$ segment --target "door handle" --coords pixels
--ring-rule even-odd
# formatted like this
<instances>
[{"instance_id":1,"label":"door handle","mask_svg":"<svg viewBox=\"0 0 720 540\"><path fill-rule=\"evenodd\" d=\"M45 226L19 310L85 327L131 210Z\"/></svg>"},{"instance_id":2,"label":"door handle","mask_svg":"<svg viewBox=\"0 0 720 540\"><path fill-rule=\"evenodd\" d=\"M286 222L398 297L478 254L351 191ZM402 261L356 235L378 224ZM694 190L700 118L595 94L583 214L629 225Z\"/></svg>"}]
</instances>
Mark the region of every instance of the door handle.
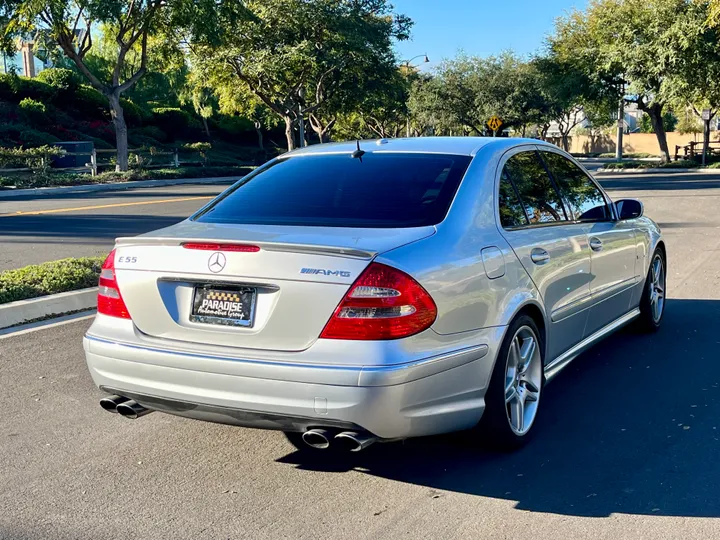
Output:
<instances>
[{"instance_id":1,"label":"door handle","mask_svg":"<svg viewBox=\"0 0 720 540\"><path fill-rule=\"evenodd\" d=\"M534 248L531 252L531 258L532 262L538 265L542 265L549 261L550 257L549 253L545 250L541 248Z\"/></svg>"},{"instance_id":2,"label":"door handle","mask_svg":"<svg viewBox=\"0 0 720 540\"><path fill-rule=\"evenodd\" d=\"M590 243L590 248L594 251L601 251L603 247L602 241L599 239L595 237L591 237L590 240L589 245Z\"/></svg>"}]
</instances>

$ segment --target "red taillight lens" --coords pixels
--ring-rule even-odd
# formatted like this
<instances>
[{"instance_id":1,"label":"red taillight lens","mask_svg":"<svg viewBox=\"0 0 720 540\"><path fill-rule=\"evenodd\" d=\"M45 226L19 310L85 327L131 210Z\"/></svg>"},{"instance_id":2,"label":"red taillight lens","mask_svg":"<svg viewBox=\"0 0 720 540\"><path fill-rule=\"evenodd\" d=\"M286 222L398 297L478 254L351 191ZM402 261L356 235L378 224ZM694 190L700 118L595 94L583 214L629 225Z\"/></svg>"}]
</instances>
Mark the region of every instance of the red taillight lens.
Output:
<instances>
[{"instance_id":1,"label":"red taillight lens","mask_svg":"<svg viewBox=\"0 0 720 540\"><path fill-rule=\"evenodd\" d=\"M411 277L400 270L378 263L372 263L356 281L336 309L333 315L326 325L320 337L328 339L363 340L383 340L403 338L416 334L430 327L436 319L437 313L436 305L425 289Z\"/></svg>"},{"instance_id":2,"label":"red taillight lens","mask_svg":"<svg viewBox=\"0 0 720 540\"><path fill-rule=\"evenodd\" d=\"M244 252L250 253L259 252L260 248L259 246L243 244L231 244L209 243L183 243L182 247L186 249L213 251Z\"/></svg>"},{"instance_id":3,"label":"red taillight lens","mask_svg":"<svg viewBox=\"0 0 720 540\"><path fill-rule=\"evenodd\" d=\"M114 257L115 259L115 250L110 252L103 264L99 280L99 286L97 304L98 313L120 318L130 319L129 313L120 293L115 274Z\"/></svg>"}]
</instances>

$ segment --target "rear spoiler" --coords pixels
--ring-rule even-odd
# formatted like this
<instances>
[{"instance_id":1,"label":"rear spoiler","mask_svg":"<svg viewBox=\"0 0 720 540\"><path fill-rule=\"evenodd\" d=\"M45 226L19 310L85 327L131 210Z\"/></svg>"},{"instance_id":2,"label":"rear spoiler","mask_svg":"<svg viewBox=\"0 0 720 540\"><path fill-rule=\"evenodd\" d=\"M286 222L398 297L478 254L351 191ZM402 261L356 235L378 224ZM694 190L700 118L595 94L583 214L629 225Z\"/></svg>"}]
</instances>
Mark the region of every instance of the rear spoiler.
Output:
<instances>
[{"instance_id":1,"label":"rear spoiler","mask_svg":"<svg viewBox=\"0 0 720 540\"><path fill-rule=\"evenodd\" d=\"M370 260L377 256L377 252L334 246L276 243L270 242L244 241L237 240L237 243L258 245L261 249L268 251L301 253ZM122 237L116 239L116 247L157 246L179 246L187 242L210 243L219 243L218 238L186 238L182 239L165 237ZM222 243L234 243L223 238Z\"/></svg>"}]
</instances>

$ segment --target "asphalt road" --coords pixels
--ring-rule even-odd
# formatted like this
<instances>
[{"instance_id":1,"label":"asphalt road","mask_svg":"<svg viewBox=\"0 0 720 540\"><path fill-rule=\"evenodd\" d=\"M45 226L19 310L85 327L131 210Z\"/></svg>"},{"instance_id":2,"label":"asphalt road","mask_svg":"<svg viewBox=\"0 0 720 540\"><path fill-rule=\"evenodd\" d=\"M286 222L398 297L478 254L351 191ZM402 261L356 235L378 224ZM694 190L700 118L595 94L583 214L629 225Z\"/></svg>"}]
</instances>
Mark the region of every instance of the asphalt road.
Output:
<instances>
[{"instance_id":1,"label":"asphalt road","mask_svg":"<svg viewBox=\"0 0 720 540\"><path fill-rule=\"evenodd\" d=\"M74 322L0 340L0 538L18 539L174 538L366 538L703 539L720 537L720 354L720 213L720 187L716 178L613 177L602 180L615 197L633 194L646 202L646 212L662 224L669 248L668 302L663 328L651 337L625 330L581 356L547 388L535 439L521 451L508 455L490 454L454 435L380 445L342 460L311 460L294 451L281 434L207 424L155 413L133 422L102 411L96 403L101 393L94 388L83 362L81 338L90 321Z\"/></svg>"},{"instance_id":2,"label":"asphalt road","mask_svg":"<svg viewBox=\"0 0 720 540\"><path fill-rule=\"evenodd\" d=\"M132 189L123 191L76 193L29 198L21 197L0 199L0 271L67 257L100 255L107 254L112 248L115 238L122 236L133 236L171 225L186 218L226 188L227 184L212 185L190 185Z\"/></svg>"}]
</instances>

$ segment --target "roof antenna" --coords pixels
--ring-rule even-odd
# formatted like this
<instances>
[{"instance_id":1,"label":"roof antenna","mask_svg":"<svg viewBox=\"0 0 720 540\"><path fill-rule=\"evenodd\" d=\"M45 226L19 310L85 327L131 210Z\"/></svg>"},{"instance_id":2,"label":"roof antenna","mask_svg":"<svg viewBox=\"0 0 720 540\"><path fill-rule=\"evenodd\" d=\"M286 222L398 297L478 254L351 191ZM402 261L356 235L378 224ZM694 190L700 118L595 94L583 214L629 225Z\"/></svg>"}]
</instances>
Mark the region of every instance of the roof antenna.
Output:
<instances>
[{"instance_id":1,"label":"roof antenna","mask_svg":"<svg viewBox=\"0 0 720 540\"><path fill-rule=\"evenodd\" d=\"M356 158L360 160L361 163L362 161L362 157L366 152L360 149L360 143L358 139L357 142L357 148L352 154L352 158Z\"/></svg>"}]
</instances>

